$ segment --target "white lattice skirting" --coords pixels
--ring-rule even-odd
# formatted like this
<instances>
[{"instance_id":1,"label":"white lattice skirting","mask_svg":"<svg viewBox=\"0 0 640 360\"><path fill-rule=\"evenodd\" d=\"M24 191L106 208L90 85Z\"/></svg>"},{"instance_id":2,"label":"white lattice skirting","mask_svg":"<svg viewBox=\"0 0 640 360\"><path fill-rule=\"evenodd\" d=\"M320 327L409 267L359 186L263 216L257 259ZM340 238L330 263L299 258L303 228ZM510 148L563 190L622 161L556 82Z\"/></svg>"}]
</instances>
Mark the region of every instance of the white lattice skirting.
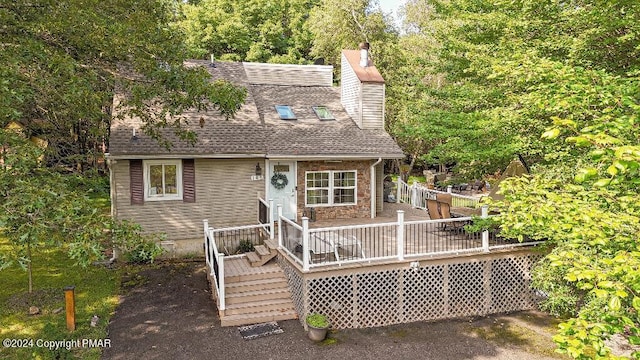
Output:
<instances>
[{"instance_id":1,"label":"white lattice skirting","mask_svg":"<svg viewBox=\"0 0 640 360\"><path fill-rule=\"evenodd\" d=\"M287 276L295 306L302 322L307 314L317 312L328 315L334 329L376 327L409 322L483 315L530 309L534 307L536 302L535 292L530 287L530 271L533 264L542 257L540 253L520 252L433 261L421 261L418 268L410 268L407 263L399 263L396 269L392 266L356 268L334 272L328 271L320 273L303 273L281 257L279 261Z\"/></svg>"}]
</instances>

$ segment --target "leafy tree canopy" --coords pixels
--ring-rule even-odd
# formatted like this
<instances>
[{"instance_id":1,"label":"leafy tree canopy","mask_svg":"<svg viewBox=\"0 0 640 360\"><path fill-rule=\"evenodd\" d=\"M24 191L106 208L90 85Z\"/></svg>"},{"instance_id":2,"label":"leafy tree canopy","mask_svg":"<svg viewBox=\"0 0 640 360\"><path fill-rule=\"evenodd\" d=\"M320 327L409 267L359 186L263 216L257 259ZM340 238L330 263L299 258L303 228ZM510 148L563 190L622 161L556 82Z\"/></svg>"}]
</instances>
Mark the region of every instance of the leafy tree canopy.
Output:
<instances>
[{"instance_id":1,"label":"leafy tree canopy","mask_svg":"<svg viewBox=\"0 0 640 360\"><path fill-rule=\"evenodd\" d=\"M212 53L216 59L240 61L287 63L303 63L309 61L312 36L306 24L311 8L317 4L318 0L288 0L268 1L252 0L244 1L222 0L202 0L204 1L186 3L180 6L181 17L174 25L186 35L186 43L189 55L195 58L207 58Z\"/></svg>"},{"instance_id":2,"label":"leafy tree canopy","mask_svg":"<svg viewBox=\"0 0 640 360\"><path fill-rule=\"evenodd\" d=\"M472 1L468 0L415 1L408 5L426 8L422 15L411 17L413 36L428 40L425 51L409 59L429 70L412 94L407 86L397 92L417 101L412 104L400 104L411 116L406 123L410 133L422 131L440 142L428 156L450 156L451 160L482 172L496 167L496 161L520 152L533 164L536 175L500 183L506 200L495 204L501 212L497 220L502 226L502 235L517 238L529 237L548 240L551 252L534 272L534 283L549 297L542 305L552 312L570 316L555 338L560 350L575 358L613 358L604 341L616 333L633 345L640 345L640 278L638 274L640 255L637 240L640 229L640 154L637 115L640 104L637 50L640 46L637 36L639 9L636 3L625 1L600 2L592 1ZM428 78L442 74L442 81L435 86Z\"/></svg>"},{"instance_id":3,"label":"leafy tree canopy","mask_svg":"<svg viewBox=\"0 0 640 360\"><path fill-rule=\"evenodd\" d=\"M126 97L124 104L135 114L153 113L158 115L143 118L149 130L170 126L180 133L179 112L190 107L213 107L231 116L243 97L243 91L229 91L228 87L210 83L202 70L184 68L182 64L186 54L182 39L169 25L174 18L175 2L167 0L137 1L19 0L4 3L0 7L0 78L0 125L4 126L10 121L18 121L27 127L28 131L45 137L49 142L50 160L70 163L68 156L99 152L108 135L110 109L114 87L118 83ZM161 106L151 106L152 100Z\"/></svg>"}]
</instances>

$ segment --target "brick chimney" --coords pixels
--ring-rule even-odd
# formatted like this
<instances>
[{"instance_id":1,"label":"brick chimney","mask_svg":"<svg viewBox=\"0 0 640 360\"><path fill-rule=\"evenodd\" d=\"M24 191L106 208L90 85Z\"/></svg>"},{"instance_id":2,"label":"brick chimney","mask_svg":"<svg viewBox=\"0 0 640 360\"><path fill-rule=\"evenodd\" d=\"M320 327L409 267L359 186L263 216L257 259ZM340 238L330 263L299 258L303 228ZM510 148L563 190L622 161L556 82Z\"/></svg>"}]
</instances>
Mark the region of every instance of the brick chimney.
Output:
<instances>
[{"instance_id":1,"label":"brick chimney","mask_svg":"<svg viewBox=\"0 0 640 360\"><path fill-rule=\"evenodd\" d=\"M361 129L384 129L384 118L385 84L384 80L369 58L369 43L361 43L358 50L343 50L341 58L341 102L347 112Z\"/></svg>"}]
</instances>

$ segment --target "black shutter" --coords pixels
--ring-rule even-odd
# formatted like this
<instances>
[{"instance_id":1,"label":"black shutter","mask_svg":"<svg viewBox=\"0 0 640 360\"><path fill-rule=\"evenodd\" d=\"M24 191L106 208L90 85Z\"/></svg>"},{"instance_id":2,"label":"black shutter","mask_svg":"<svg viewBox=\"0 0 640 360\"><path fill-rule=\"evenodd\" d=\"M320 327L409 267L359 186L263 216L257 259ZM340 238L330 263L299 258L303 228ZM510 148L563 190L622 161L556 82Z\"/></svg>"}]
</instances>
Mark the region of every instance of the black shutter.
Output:
<instances>
[{"instance_id":1,"label":"black shutter","mask_svg":"<svg viewBox=\"0 0 640 360\"><path fill-rule=\"evenodd\" d=\"M144 192L143 169L142 160L130 160L130 180L131 202L132 205L139 205L144 204Z\"/></svg>"},{"instance_id":2,"label":"black shutter","mask_svg":"<svg viewBox=\"0 0 640 360\"><path fill-rule=\"evenodd\" d=\"M194 159L182 159L182 167L183 175L182 173L183 187L183 202L188 203L196 203L195 173L195 168Z\"/></svg>"}]
</instances>

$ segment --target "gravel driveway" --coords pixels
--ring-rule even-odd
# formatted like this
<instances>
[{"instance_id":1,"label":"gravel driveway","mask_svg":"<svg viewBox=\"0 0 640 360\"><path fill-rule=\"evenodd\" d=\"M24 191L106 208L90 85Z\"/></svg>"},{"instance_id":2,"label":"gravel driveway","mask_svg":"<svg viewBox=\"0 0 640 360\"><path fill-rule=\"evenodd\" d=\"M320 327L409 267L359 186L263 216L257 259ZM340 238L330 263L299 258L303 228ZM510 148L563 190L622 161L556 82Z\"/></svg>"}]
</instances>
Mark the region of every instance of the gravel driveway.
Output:
<instances>
[{"instance_id":1,"label":"gravel driveway","mask_svg":"<svg viewBox=\"0 0 640 360\"><path fill-rule=\"evenodd\" d=\"M315 344L308 339L299 321L293 320L277 322L285 333L245 341L236 327L221 327L216 308L208 290L203 261L193 262L165 262L154 265L124 279L125 292L108 328L112 346L104 351L102 359L279 359L376 359L547 359L560 358L553 350L550 331L554 329L553 320L538 312L523 312L507 315L449 321L412 323L378 328L332 331L325 343Z\"/></svg>"}]
</instances>

